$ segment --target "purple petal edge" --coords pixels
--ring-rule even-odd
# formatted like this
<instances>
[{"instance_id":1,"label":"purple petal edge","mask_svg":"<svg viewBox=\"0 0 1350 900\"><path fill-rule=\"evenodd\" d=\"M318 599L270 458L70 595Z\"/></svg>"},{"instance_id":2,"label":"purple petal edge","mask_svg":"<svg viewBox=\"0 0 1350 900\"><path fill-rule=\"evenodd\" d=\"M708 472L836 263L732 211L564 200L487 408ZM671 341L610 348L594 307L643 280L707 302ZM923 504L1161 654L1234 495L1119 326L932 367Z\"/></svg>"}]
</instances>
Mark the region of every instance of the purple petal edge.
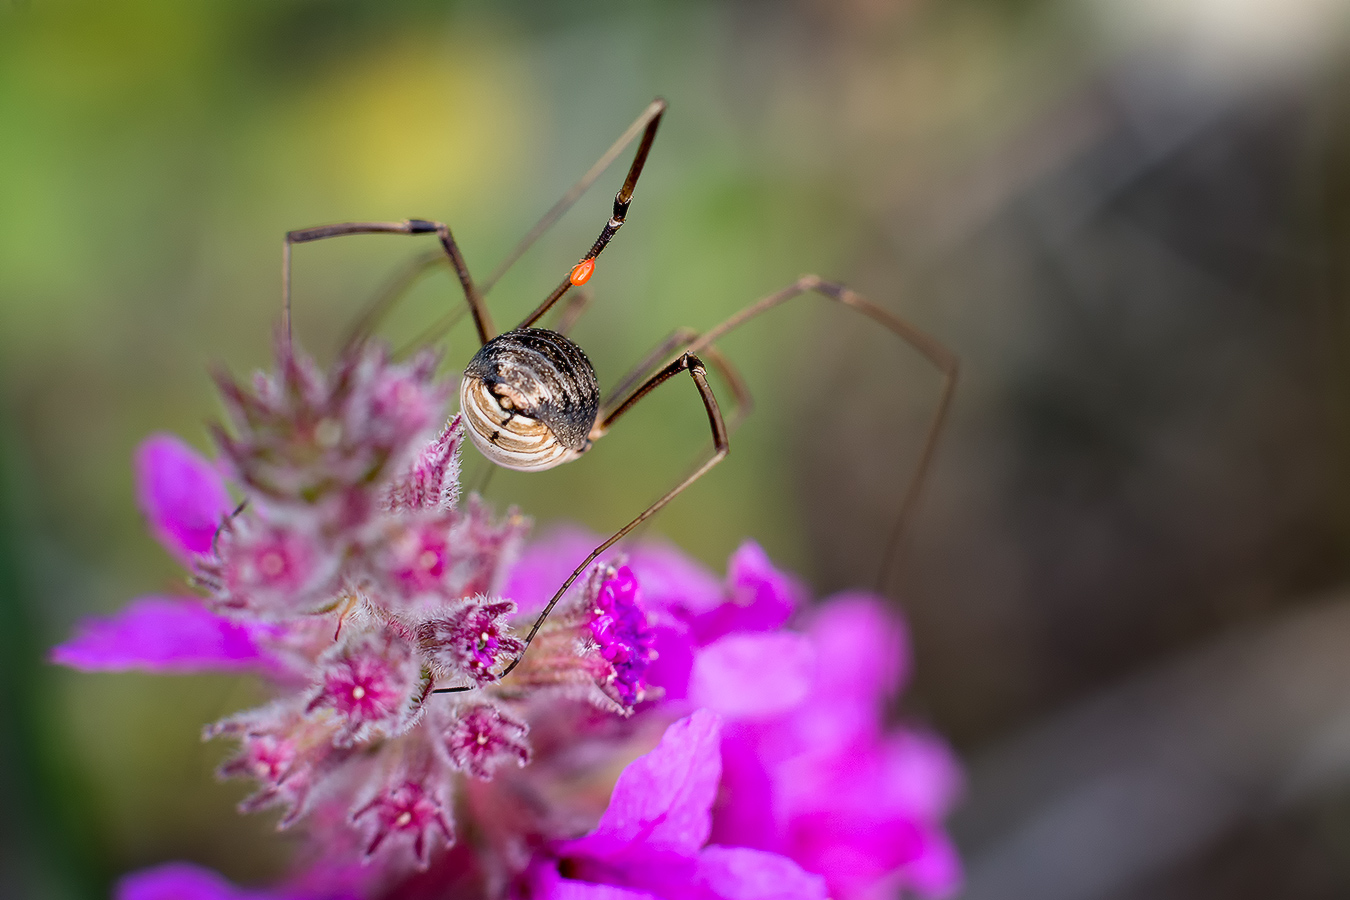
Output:
<instances>
[{"instance_id":1,"label":"purple petal edge","mask_svg":"<svg viewBox=\"0 0 1350 900\"><path fill-rule=\"evenodd\" d=\"M672 852L692 858L705 843L711 828L710 810L721 776L720 742L721 718L715 713L701 709L669 726L657 748L630 763L618 777L608 806L594 832L563 846L562 856L614 857L639 844L649 851Z\"/></svg>"},{"instance_id":2,"label":"purple petal edge","mask_svg":"<svg viewBox=\"0 0 1350 900\"><path fill-rule=\"evenodd\" d=\"M85 671L125 671L132 670L167 673L183 673L217 670L235 671L272 668L275 662L257 643L264 626L241 623L209 611L195 598L146 597L134 601L114 616L84 619L77 625L75 637L51 650L51 662Z\"/></svg>"},{"instance_id":3,"label":"purple petal edge","mask_svg":"<svg viewBox=\"0 0 1350 900\"><path fill-rule=\"evenodd\" d=\"M175 862L132 873L122 878L114 889L113 900L287 900L280 895L240 889L214 871L185 862Z\"/></svg>"},{"instance_id":4,"label":"purple petal edge","mask_svg":"<svg viewBox=\"0 0 1350 900\"><path fill-rule=\"evenodd\" d=\"M824 878L804 870L793 860L777 854L741 847L727 847L714 845L704 849L699 858L697 882L706 894L724 900L826 900L829 892Z\"/></svg>"},{"instance_id":5,"label":"purple petal edge","mask_svg":"<svg viewBox=\"0 0 1350 900\"><path fill-rule=\"evenodd\" d=\"M816 670L816 658L813 646L805 636L791 632L745 632L730 634L701 649L695 657L689 681L688 696L693 703L716 712L732 720L767 719L790 711L808 696Z\"/></svg>"},{"instance_id":6,"label":"purple petal edge","mask_svg":"<svg viewBox=\"0 0 1350 900\"><path fill-rule=\"evenodd\" d=\"M222 479L210 462L177 437L169 434L155 434L141 443L135 455L136 491L139 505L153 533L166 549L187 564L195 555L209 552L217 527L233 506Z\"/></svg>"},{"instance_id":7,"label":"purple petal edge","mask_svg":"<svg viewBox=\"0 0 1350 900\"><path fill-rule=\"evenodd\" d=\"M807 597L806 589L793 576L776 568L762 548L751 539L741 544L728 561L727 584L729 592L724 603L694 618L693 625L698 642L705 645L733 632L772 632L782 627Z\"/></svg>"}]
</instances>

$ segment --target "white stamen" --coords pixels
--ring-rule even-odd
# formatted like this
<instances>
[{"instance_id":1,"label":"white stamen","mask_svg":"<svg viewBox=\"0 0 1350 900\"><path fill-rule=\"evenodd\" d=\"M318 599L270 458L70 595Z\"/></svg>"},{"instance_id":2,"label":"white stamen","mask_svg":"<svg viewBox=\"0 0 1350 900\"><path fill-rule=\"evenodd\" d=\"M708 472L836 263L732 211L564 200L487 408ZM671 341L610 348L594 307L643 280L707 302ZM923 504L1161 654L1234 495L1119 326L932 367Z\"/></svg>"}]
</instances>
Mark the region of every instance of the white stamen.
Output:
<instances>
[{"instance_id":1,"label":"white stamen","mask_svg":"<svg viewBox=\"0 0 1350 900\"><path fill-rule=\"evenodd\" d=\"M352 688L351 693L352 699L360 700L365 696L366 692L365 688L361 685L357 685Z\"/></svg>"},{"instance_id":2,"label":"white stamen","mask_svg":"<svg viewBox=\"0 0 1350 900\"><path fill-rule=\"evenodd\" d=\"M406 827L412 820L412 815L410 811L403 811L396 819L394 824L398 827Z\"/></svg>"}]
</instances>

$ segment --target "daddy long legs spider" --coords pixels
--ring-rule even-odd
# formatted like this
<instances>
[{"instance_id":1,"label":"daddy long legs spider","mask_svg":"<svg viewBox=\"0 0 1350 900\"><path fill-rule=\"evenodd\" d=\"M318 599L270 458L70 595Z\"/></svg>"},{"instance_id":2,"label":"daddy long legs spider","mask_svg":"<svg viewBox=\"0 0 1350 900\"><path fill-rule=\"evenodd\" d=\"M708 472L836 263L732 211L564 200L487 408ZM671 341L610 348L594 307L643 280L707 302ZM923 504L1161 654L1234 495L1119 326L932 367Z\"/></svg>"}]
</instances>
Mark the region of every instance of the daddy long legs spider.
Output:
<instances>
[{"instance_id":1,"label":"daddy long legs spider","mask_svg":"<svg viewBox=\"0 0 1350 900\"><path fill-rule=\"evenodd\" d=\"M514 670L558 601L596 558L672 501L728 455L731 433L750 407L750 395L738 373L714 346L717 340L764 313L796 297L814 293L860 313L913 348L941 374L942 386L914 471L905 490L883 559L879 581L885 577L914 509L954 392L958 369L956 354L915 326L842 285L810 273L747 306L707 331L678 328L632 369L609 394L602 395L591 360L564 332L586 302L575 293L556 331L535 325L571 290L588 282L598 259L624 223L666 107L663 99L653 101L596 164L546 213L482 287L476 286L448 224L414 218L399 222L349 222L292 231L285 236L283 252L283 331L289 344L291 246L334 237L361 234L435 235L441 247L436 254L420 258L354 326L348 343L359 342L408 285L433 265L448 261L458 279L481 345L460 380L461 412L472 442L492 463L514 470L541 471L581 457L625 414L661 384L685 372L691 379L705 408L714 452L676 485L592 550L575 568L538 615L526 637L523 650L497 675L501 679ZM497 333L483 298L492 285L584 192L640 133L641 139L608 221L583 257L527 317L508 332ZM704 356L724 377L738 402L730 428L708 381ZM472 689L462 686L435 689L438 694Z\"/></svg>"}]
</instances>

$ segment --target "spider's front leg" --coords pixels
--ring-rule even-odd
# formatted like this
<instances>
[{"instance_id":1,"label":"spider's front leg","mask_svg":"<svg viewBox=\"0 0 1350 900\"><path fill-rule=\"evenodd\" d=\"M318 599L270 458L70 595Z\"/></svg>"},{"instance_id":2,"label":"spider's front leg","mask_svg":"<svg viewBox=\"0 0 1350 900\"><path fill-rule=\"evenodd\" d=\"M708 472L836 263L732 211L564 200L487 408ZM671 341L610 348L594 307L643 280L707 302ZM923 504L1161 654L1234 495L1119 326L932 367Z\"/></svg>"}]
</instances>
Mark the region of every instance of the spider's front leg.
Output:
<instances>
[{"instance_id":1,"label":"spider's front leg","mask_svg":"<svg viewBox=\"0 0 1350 900\"><path fill-rule=\"evenodd\" d=\"M711 456L693 472L593 550L575 569L553 596L537 618L525 640L525 648L502 672L500 677L505 677L519 664L530 644L559 600L596 558L665 506L709 471L729 453L728 431L715 396L707 380L707 368L697 356L686 352L650 377L621 404L597 423L591 434L592 442L604 435L617 419L658 386L681 372L688 372L698 391L705 408L714 443L714 450Z\"/></svg>"},{"instance_id":2,"label":"spider's front leg","mask_svg":"<svg viewBox=\"0 0 1350 900\"><path fill-rule=\"evenodd\" d=\"M294 244L305 243L342 236L361 234L393 234L408 235L435 234L461 285L481 343L485 343L496 333L481 296L475 285L461 252L448 226L443 223L419 219L411 219L400 222L361 222L341 223L291 231L285 235L283 247L283 330L289 347L291 340L291 309L290 294L291 272L291 249ZM412 277L417 277L418 270L416 266L412 270Z\"/></svg>"},{"instance_id":3,"label":"spider's front leg","mask_svg":"<svg viewBox=\"0 0 1350 900\"><path fill-rule=\"evenodd\" d=\"M706 367L699 357L686 352L652 375L617 407L602 418L591 432L592 441L604 435L619 418L659 385L682 372L688 372L704 405L714 443L713 453L699 467L589 553L575 568L551 598L534 622L525 639L525 647L497 676L502 679L517 667L549 615L565 593L599 556L665 506L709 471L726 456L729 450L728 431L716 398L708 382ZM454 693L472 690L472 685L436 689L432 693Z\"/></svg>"},{"instance_id":4,"label":"spider's front leg","mask_svg":"<svg viewBox=\"0 0 1350 900\"><path fill-rule=\"evenodd\" d=\"M701 338L701 334L692 328L682 327L676 329L651 351L618 382L602 405L599 418L603 421L611 412L621 406L635 386L652 375L653 371L673 354L682 352ZM753 397L741 373L716 346L709 344L703 346L699 352L718 373L732 393L735 407L727 423L728 436L734 433L754 409Z\"/></svg>"},{"instance_id":5,"label":"spider's front leg","mask_svg":"<svg viewBox=\"0 0 1350 900\"><path fill-rule=\"evenodd\" d=\"M895 524L889 537L876 580L876 589L881 592L914 511L928 470L931 464L956 386L959 370L959 357L942 343L913 324L866 299L845 285L825 280L813 273L800 277L793 283L751 304L701 335L685 348L688 353L705 352L721 337L768 311L796 297L813 292L839 304L854 309L894 334L925 358L942 376L942 387L914 470L901 501Z\"/></svg>"}]
</instances>

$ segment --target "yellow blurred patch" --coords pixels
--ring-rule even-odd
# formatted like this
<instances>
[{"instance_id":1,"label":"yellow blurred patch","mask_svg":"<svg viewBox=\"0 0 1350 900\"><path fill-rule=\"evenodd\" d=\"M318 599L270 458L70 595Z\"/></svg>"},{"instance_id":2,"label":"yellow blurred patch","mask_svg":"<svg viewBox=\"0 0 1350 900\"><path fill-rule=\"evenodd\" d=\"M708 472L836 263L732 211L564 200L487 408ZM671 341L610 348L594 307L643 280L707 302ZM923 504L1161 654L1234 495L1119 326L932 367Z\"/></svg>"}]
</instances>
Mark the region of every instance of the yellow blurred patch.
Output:
<instances>
[{"instance_id":1,"label":"yellow blurred patch","mask_svg":"<svg viewBox=\"0 0 1350 900\"><path fill-rule=\"evenodd\" d=\"M491 41L476 40L472 46L413 38L375 49L363 58L348 59L303 102L295 135L303 145L312 185L352 215L448 217L459 207L479 201L503 181L521 157L530 90L514 68L502 64L509 54L493 53Z\"/></svg>"}]
</instances>

